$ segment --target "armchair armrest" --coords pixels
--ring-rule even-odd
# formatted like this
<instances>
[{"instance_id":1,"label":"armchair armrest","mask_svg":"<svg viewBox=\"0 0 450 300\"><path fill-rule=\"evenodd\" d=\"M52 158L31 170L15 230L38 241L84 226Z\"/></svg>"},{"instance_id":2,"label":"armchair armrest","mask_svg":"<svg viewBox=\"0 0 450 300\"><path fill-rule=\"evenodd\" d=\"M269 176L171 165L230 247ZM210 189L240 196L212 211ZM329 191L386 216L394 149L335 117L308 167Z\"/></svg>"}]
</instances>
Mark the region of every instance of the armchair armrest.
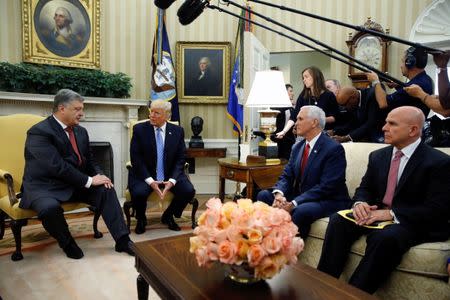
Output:
<instances>
[{"instance_id":1,"label":"armchair armrest","mask_svg":"<svg viewBox=\"0 0 450 300\"><path fill-rule=\"evenodd\" d=\"M4 179L6 182L8 190L8 194L11 206L18 202L15 191L14 192L13 178L11 174L8 171L0 169L0 178Z\"/></svg>"}]
</instances>

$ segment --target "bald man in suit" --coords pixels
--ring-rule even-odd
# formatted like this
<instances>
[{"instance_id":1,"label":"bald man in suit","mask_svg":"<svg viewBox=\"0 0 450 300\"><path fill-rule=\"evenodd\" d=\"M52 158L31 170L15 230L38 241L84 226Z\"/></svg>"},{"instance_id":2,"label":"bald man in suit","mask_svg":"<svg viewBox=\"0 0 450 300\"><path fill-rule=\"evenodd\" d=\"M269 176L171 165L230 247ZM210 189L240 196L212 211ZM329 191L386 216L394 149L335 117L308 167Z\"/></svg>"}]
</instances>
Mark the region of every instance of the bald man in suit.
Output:
<instances>
[{"instance_id":1,"label":"bald man in suit","mask_svg":"<svg viewBox=\"0 0 450 300\"><path fill-rule=\"evenodd\" d=\"M416 107L404 106L393 110L387 115L386 124L383 128L386 142L389 146L370 153L367 169L359 187L355 191L352 208L357 223L353 223L337 214L332 215L326 232L321 257L317 268L337 278L341 275L352 244L363 234L367 234L365 253L348 283L373 294L386 280L400 262L403 255L412 247L421 243L447 240L449 236L450 201L450 160L449 156L424 144L421 140L421 135L424 118L422 111ZM380 229L371 229L361 225L370 225L376 221L390 221L395 223Z\"/></svg>"}]
</instances>

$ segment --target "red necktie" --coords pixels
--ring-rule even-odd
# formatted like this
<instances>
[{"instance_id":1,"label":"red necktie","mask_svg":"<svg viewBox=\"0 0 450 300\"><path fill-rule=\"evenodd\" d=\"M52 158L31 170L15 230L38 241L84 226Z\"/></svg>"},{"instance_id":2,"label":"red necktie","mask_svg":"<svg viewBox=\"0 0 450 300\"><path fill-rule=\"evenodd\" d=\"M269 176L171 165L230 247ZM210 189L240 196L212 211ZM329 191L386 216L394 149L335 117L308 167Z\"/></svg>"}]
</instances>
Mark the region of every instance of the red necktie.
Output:
<instances>
[{"instance_id":1,"label":"red necktie","mask_svg":"<svg viewBox=\"0 0 450 300\"><path fill-rule=\"evenodd\" d=\"M80 166L82 161L81 159L81 156L79 152L75 137L73 130L73 129L74 128L69 126L65 128L65 131L68 132L69 136L69 139L73 149L76 154L78 158L78 162Z\"/></svg>"},{"instance_id":2,"label":"red necktie","mask_svg":"<svg viewBox=\"0 0 450 300\"><path fill-rule=\"evenodd\" d=\"M400 150L395 153L394 158L395 159L392 159L389 171L386 191L383 199L383 203L389 208L391 208L394 194L397 185L398 179L397 181L400 162L403 155L403 154Z\"/></svg>"},{"instance_id":3,"label":"red necktie","mask_svg":"<svg viewBox=\"0 0 450 300\"><path fill-rule=\"evenodd\" d=\"M303 175L304 170L308 161L309 154L310 148L310 147L309 143L306 143L304 149L302 157L301 166L301 175Z\"/></svg>"}]
</instances>

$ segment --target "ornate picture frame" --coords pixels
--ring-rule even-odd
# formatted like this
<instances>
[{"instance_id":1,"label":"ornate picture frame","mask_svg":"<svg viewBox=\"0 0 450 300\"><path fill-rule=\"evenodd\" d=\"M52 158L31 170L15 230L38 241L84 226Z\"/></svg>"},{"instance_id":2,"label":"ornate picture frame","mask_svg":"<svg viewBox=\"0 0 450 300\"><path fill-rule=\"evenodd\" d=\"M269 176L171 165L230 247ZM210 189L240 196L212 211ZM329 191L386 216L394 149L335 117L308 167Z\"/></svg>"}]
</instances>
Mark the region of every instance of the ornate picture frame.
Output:
<instances>
[{"instance_id":1,"label":"ornate picture frame","mask_svg":"<svg viewBox=\"0 0 450 300\"><path fill-rule=\"evenodd\" d=\"M231 42L185 42L181 41L176 43L176 74L178 99L180 103L201 103L216 104L227 103L230 83L230 61Z\"/></svg>"},{"instance_id":2,"label":"ornate picture frame","mask_svg":"<svg viewBox=\"0 0 450 300\"><path fill-rule=\"evenodd\" d=\"M22 0L23 44L23 60L26 62L55 65L69 67L90 68L100 68L100 0Z\"/></svg>"}]
</instances>

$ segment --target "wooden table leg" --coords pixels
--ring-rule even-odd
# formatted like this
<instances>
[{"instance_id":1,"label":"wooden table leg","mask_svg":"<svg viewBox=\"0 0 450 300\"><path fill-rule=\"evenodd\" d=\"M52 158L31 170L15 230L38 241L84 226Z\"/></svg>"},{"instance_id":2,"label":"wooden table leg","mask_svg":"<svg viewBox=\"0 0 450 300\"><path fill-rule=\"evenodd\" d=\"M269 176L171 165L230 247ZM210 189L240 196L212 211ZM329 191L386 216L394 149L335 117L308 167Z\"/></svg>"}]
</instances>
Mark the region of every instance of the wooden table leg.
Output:
<instances>
[{"instance_id":1,"label":"wooden table leg","mask_svg":"<svg viewBox=\"0 0 450 300\"><path fill-rule=\"evenodd\" d=\"M136 281L137 285L137 289L138 297L139 300L148 300L149 288L149 286L145 279L139 274Z\"/></svg>"},{"instance_id":2,"label":"wooden table leg","mask_svg":"<svg viewBox=\"0 0 450 300\"><path fill-rule=\"evenodd\" d=\"M225 178L221 177L219 177L219 197L222 201L222 202L224 201L225 187Z\"/></svg>"},{"instance_id":3,"label":"wooden table leg","mask_svg":"<svg viewBox=\"0 0 450 300\"><path fill-rule=\"evenodd\" d=\"M253 182L247 182L246 185L247 189L247 193L246 198L254 200L256 199L252 199L253 197Z\"/></svg>"}]
</instances>

